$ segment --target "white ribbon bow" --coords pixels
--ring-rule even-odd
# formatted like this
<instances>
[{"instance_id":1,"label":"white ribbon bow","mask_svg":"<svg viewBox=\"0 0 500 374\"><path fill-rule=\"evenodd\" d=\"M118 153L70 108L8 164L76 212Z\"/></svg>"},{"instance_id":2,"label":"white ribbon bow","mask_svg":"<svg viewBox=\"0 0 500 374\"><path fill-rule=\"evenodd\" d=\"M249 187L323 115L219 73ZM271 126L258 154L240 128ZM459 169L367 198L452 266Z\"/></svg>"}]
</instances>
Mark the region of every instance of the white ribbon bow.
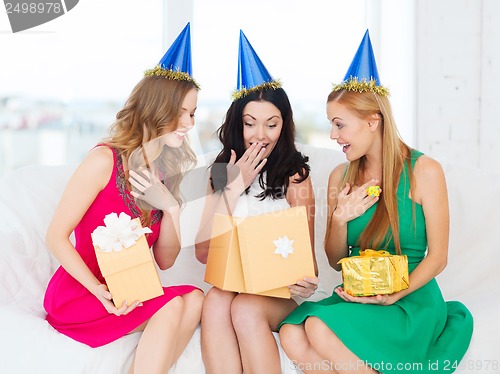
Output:
<instances>
[{"instance_id":1,"label":"white ribbon bow","mask_svg":"<svg viewBox=\"0 0 500 374\"><path fill-rule=\"evenodd\" d=\"M279 237L278 240L273 240L274 245L276 246L276 251L275 249L274 254L278 254L282 256L283 258L287 259L289 255L294 253L294 250L292 245L294 241L295 240L291 240L286 236L282 237Z\"/></svg>"},{"instance_id":2,"label":"white ribbon bow","mask_svg":"<svg viewBox=\"0 0 500 374\"><path fill-rule=\"evenodd\" d=\"M122 212L119 216L115 213L111 213L105 216L104 220L105 226L100 226L95 229L92 234L92 242L101 252L119 252L126 248L132 247L143 234L153 232L147 227L141 227L137 222L132 220L130 216Z\"/></svg>"}]
</instances>

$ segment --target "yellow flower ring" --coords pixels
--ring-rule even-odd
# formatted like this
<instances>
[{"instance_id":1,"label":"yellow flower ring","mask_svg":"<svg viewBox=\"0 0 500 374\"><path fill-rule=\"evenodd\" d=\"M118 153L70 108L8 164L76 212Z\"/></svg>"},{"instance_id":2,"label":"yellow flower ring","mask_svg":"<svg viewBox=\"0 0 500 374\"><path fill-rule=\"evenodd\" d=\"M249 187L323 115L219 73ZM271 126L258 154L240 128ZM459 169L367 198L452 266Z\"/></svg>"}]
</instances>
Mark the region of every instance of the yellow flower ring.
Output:
<instances>
[{"instance_id":1,"label":"yellow flower ring","mask_svg":"<svg viewBox=\"0 0 500 374\"><path fill-rule=\"evenodd\" d=\"M376 196L376 197L380 196L381 190L382 189L378 186L369 186L366 191L369 197L370 196Z\"/></svg>"}]
</instances>

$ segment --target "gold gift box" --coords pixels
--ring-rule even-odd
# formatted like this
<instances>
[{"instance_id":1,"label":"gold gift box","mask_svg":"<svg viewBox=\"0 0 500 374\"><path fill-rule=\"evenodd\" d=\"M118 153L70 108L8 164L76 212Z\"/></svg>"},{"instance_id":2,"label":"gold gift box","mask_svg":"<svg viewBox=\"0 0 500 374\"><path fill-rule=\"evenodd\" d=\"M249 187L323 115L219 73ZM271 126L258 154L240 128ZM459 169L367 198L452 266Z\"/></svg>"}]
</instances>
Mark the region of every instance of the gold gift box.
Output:
<instances>
[{"instance_id":1,"label":"gold gift box","mask_svg":"<svg viewBox=\"0 0 500 374\"><path fill-rule=\"evenodd\" d=\"M345 292L353 296L369 296L385 294L389 294L400 291L409 287L408 262L406 255L391 255L386 251L378 251L370 249L360 251L360 256L345 257L338 262L342 267L342 271L343 285Z\"/></svg>"},{"instance_id":2,"label":"gold gift box","mask_svg":"<svg viewBox=\"0 0 500 374\"><path fill-rule=\"evenodd\" d=\"M305 207L295 207L262 215L241 218L215 214L205 276L205 281L223 290L284 298L290 298L290 292L287 286L293 284L305 276L315 276L309 231Z\"/></svg>"},{"instance_id":3,"label":"gold gift box","mask_svg":"<svg viewBox=\"0 0 500 374\"><path fill-rule=\"evenodd\" d=\"M129 304L137 300L142 302L164 294L163 288L148 244L144 234L136 241L135 244L118 252L104 252L94 245L97 259L100 270L106 281L107 286L113 298L113 302L116 307L120 309L126 299ZM139 218L133 220L142 228Z\"/></svg>"}]
</instances>

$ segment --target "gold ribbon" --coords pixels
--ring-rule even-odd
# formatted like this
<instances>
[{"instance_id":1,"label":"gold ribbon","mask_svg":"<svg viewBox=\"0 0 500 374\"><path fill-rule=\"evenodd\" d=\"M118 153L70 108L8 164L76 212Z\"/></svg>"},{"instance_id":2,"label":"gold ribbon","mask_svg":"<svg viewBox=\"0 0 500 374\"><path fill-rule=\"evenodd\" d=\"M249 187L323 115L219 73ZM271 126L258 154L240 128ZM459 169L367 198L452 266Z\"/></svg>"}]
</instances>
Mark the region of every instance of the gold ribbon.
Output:
<instances>
[{"instance_id":1,"label":"gold ribbon","mask_svg":"<svg viewBox=\"0 0 500 374\"><path fill-rule=\"evenodd\" d=\"M376 250L370 249L360 250L360 256L363 257L387 257L392 255L387 251L385 250Z\"/></svg>"},{"instance_id":2,"label":"gold ribbon","mask_svg":"<svg viewBox=\"0 0 500 374\"><path fill-rule=\"evenodd\" d=\"M349 260L354 257L388 257L392 255L389 252L385 250L380 250L366 249L359 251L360 255L358 256L347 257L340 259L337 263L337 264L341 264Z\"/></svg>"},{"instance_id":3,"label":"gold ribbon","mask_svg":"<svg viewBox=\"0 0 500 374\"><path fill-rule=\"evenodd\" d=\"M346 257L339 260L337 264L343 264L355 258L361 259L365 259L365 261L356 261L358 270L361 274L369 275L372 271L371 267L373 262L369 260L369 258L386 257L393 257L389 252L385 250L380 250L367 249L359 251L359 256ZM371 276L364 276L360 279L357 280L361 282L364 294L368 295L372 294L376 294L375 289L376 287L372 280ZM344 265L348 267L342 271L347 270L348 273L354 271L350 264L348 263ZM401 257L400 255L395 257ZM391 260L391 264L394 265ZM345 278L344 281L345 284Z\"/></svg>"}]
</instances>

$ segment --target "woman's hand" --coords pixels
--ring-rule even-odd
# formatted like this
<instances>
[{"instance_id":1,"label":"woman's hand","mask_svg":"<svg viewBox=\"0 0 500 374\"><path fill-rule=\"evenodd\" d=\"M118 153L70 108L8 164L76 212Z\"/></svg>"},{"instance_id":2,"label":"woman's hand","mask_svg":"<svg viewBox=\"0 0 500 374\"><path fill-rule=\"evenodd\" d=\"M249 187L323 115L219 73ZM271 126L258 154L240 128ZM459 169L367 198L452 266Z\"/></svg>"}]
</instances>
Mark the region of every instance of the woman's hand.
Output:
<instances>
[{"instance_id":1,"label":"woman's hand","mask_svg":"<svg viewBox=\"0 0 500 374\"><path fill-rule=\"evenodd\" d=\"M137 199L144 201L153 207L159 210L170 213L170 214L179 210L179 203L174 197L163 183L152 173L148 170L145 169L140 172L144 175L142 176L130 169L130 175L129 180L131 184L138 192L132 191L131 194Z\"/></svg>"},{"instance_id":2,"label":"woman's hand","mask_svg":"<svg viewBox=\"0 0 500 374\"><path fill-rule=\"evenodd\" d=\"M337 201L337 205L331 217L339 222L345 223L354 219L362 215L380 199L376 196L370 196L366 193L368 187L377 185L380 181L376 180L371 180L355 190L350 192L351 186L347 183L345 188L338 194Z\"/></svg>"},{"instance_id":3,"label":"woman's hand","mask_svg":"<svg viewBox=\"0 0 500 374\"><path fill-rule=\"evenodd\" d=\"M289 289L292 296L298 296L302 298L308 298L313 295L318 287L319 279L318 277L305 277L301 280L298 280L296 284L287 286Z\"/></svg>"},{"instance_id":4,"label":"woman's hand","mask_svg":"<svg viewBox=\"0 0 500 374\"><path fill-rule=\"evenodd\" d=\"M337 295L347 302L351 302L365 304L391 305L399 299L395 293L387 295L363 296L352 296L345 292L343 288L339 286L334 290Z\"/></svg>"},{"instance_id":5,"label":"woman's hand","mask_svg":"<svg viewBox=\"0 0 500 374\"><path fill-rule=\"evenodd\" d=\"M261 147L262 143L253 143L245 152L240 159L236 163L236 153L231 149L231 157L227 166L228 178L228 188L233 189L241 194L251 185L266 163L268 159L262 159L263 155L265 152L265 148Z\"/></svg>"},{"instance_id":6,"label":"woman's hand","mask_svg":"<svg viewBox=\"0 0 500 374\"><path fill-rule=\"evenodd\" d=\"M142 303L136 300L130 306L126 300L120 308L116 308L112 301L112 296L105 284L99 284L92 292L101 302L108 313L118 315L116 316L124 315L128 314L138 306L142 306Z\"/></svg>"}]
</instances>

